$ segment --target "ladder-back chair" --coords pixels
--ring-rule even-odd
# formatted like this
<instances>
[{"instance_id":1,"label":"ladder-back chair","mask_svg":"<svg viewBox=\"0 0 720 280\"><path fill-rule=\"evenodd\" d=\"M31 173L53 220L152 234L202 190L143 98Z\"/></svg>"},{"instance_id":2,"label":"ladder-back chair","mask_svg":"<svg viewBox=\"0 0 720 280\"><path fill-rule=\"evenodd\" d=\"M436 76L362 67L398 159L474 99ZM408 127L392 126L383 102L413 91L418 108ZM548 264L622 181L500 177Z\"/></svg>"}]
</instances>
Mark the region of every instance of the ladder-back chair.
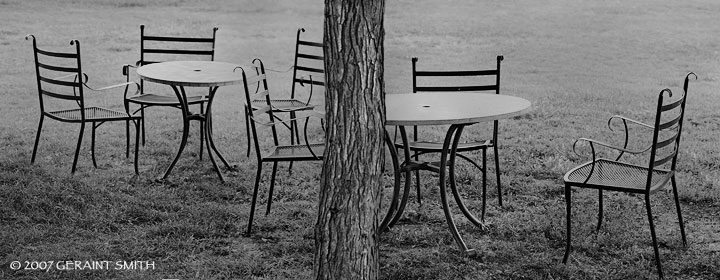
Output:
<instances>
[{"instance_id":1,"label":"ladder-back chair","mask_svg":"<svg viewBox=\"0 0 720 280\"><path fill-rule=\"evenodd\" d=\"M451 92L462 91L485 92L489 91L500 95L500 69L504 56L496 56L496 69L480 70L417 70L418 57L412 57L412 79L413 93L422 92ZM487 171L486 164L487 150L493 148L499 206L502 206L502 199L498 147L498 123L495 119L489 139L475 140L459 144L457 150L457 156L466 160L482 172L482 210L481 219L484 220L486 204L486 175ZM436 141L420 140L418 127L414 125L412 141L407 145L416 161L420 155L431 153L442 153L443 143ZM482 150L482 166L462 153ZM417 202L421 203L420 179L419 171L415 171L417 194ZM396 147L403 148L403 143L396 143Z\"/></svg>"},{"instance_id":2,"label":"ladder-back chair","mask_svg":"<svg viewBox=\"0 0 720 280\"><path fill-rule=\"evenodd\" d=\"M571 249L571 187L598 189L599 195L599 206L597 230L601 227L603 216L603 190L638 194L644 197L658 273L661 279L663 275L650 203L650 196L665 188L671 182L680 228L683 245L687 244L682 216L679 202L675 175L687 95L688 83L691 75L697 79L696 75L691 72L686 75L683 86L683 95L673 101L669 102L665 99L674 96L669 88L664 89L659 93L654 126L621 116L613 116L608 121L608 126L611 131L613 120L623 121L625 142L622 146L614 145L587 138L580 138L573 144L573 149L577 154L576 145L581 142L587 142L591 148L592 160L570 170L564 176L565 190L566 212L566 250L562 263L566 263ZM633 124L652 131L652 143L643 149L635 150L628 148L629 135L628 123ZM619 161L624 154L645 154L649 151L649 160L647 165L637 165ZM595 146L601 146L620 152L615 159L598 158L595 151Z\"/></svg>"},{"instance_id":3,"label":"ladder-back chair","mask_svg":"<svg viewBox=\"0 0 720 280\"><path fill-rule=\"evenodd\" d=\"M266 216L270 212L277 168L279 162L307 161L318 161L323 159L324 143L309 143L307 133L309 117L322 118L322 114L312 110L305 110L300 113L306 116L280 120L274 115L278 109L272 103L263 64L258 58L252 61L256 72L249 77L242 67L236 68L242 71L246 104L253 104L252 100L265 99L265 105L254 109L244 108L248 118L250 131L253 139L257 161L257 170L246 236L251 233L260 180L262 173L262 164L272 161L273 165L267 201ZM287 145L281 144L277 126L303 119L305 120L303 133L305 144L291 143ZM272 136L272 145L267 153L263 153L258 140L258 125L270 128ZM257 89L251 94L251 88ZM268 121L262 119L267 115Z\"/></svg>"},{"instance_id":4,"label":"ladder-back chair","mask_svg":"<svg viewBox=\"0 0 720 280\"><path fill-rule=\"evenodd\" d=\"M214 61L215 55L215 47L217 27L212 28L212 36L204 37L166 36L152 36L145 34L145 25L140 25L140 59L133 65L124 65L123 72L127 81L130 81L130 73L129 68L134 68L154 63L169 61L188 60L205 60ZM181 105L176 96L171 93L165 94L149 92L143 80L140 80L140 92L139 94L128 97L129 102L136 104L141 107L134 112L139 111L143 121L141 126L142 132L142 143L145 144L146 135L145 124L145 108L156 106L174 107L179 109ZM204 113L204 106L207 101L210 88L207 94L201 95L189 95L187 101L187 105L200 105L200 114ZM203 148L203 137L200 137L200 149L199 156L202 160ZM203 129L203 125L201 122L200 129L201 136Z\"/></svg>"},{"instance_id":5,"label":"ladder-back chair","mask_svg":"<svg viewBox=\"0 0 720 280\"><path fill-rule=\"evenodd\" d=\"M96 128L106 122L119 121L126 121L126 157L129 157L129 123L133 122L136 128L136 135L134 167L136 175L138 172L138 148L139 128L141 117L130 114L126 96L124 104L124 112L93 106L86 106L85 97L85 88L94 91L101 91L124 86L126 94L129 86L134 85L139 90L139 84L132 82L128 82L116 85L95 89L87 85L88 75L82 72L79 40L70 40L70 44L75 46L74 51L70 52L58 52L39 49L34 35L26 35L25 40L32 38L40 109L40 118L32 155L30 163L34 163L45 116L46 117L62 122L81 124L75 151L71 172L75 173L86 122L90 123L92 128L91 145L91 154L94 167L98 168L95 156L95 142Z\"/></svg>"},{"instance_id":6,"label":"ladder-back chair","mask_svg":"<svg viewBox=\"0 0 720 280\"><path fill-rule=\"evenodd\" d=\"M292 66L293 74L289 99L277 98L271 97L274 113L278 114L282 113L289 114L290 119L296 118L296 112L313 109L315 105L311 103L312 96L318 89L318 87L324 87L324 67L323 44L318 42L314 42L301 39L301 33L305 32L305 28L298 28L296 36L296 41L293 68ZM299 132L296 121L282 124L287 128L294 132L291 135L291 144L299 143ZM258 108L267 106L265 99L258 99L252 101L252 107L255 111ZM308 85L308 95L305 101L300 101L299 88L304 86ZM247 118L246 117L247 149L247 155L249 158L251 147L251 141ZM319 94L323 94L322 90Z\"/></svg>"}]
</instances>

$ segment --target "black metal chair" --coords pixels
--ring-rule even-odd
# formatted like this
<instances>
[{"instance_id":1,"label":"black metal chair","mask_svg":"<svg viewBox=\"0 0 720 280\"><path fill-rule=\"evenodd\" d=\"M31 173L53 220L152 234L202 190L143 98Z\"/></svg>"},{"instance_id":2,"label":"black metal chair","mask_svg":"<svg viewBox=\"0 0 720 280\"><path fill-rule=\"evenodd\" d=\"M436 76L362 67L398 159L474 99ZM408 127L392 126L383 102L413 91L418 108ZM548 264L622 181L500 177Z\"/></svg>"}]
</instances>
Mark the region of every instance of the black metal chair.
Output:
<instances>
[{"instance_id":1,"label":"black metal chair","mask_svg":"<svg viewBox=\"0 0 720 280\"><path fill-rule=\"evenodd\" d=\"M600 229L603 218L603 190L639 194L644 196L647 213L658 272L661 279L663 276L650 203L650 196L665 188L671 182L683 243L687 245L683 221L678 196L675 174L687 94L688 82L691 75L697 79L696 75L691 72L685 78L683 86L683 95L671 102L666 101L664 96L673 97L670 89L663 89L659 94L654 125L647 124L628 118L620 116L613 116L608 121L608 127L612 131L612 120L621 120L624 128L625 140L622 147L587 138L580 138L573 144L573 150L577 153L576 146L579 141L587 142L591 148L592 160L570 170L564 175L566 210L567 242L563 263L567 262L571 247L571 187L598 189L599 204L598 221L596 231ZM628 123L634 124L652 131L652 143L643 149L635 150L628 148L629 141ZM645 154L649 151L649 163L642 166L619 161L625 153L636 155ZM620 153L615 159L596 158L595 145L607 147Z\"/></svg>"},{"instance_id":2,"label":"black metal chair","mask_svg":"<svg viewBox=\"0 0 720 280\"><path fill-rule=\"evenodd\" d=\"M290 119L296 118L296 111L312 110L314 106L311 101L314 91L318 86L324 87L324 67L323 44L318 42L314 42L301 39L300 35L306 31L303 27L297 30L293 70L293 77L289 99L275 98L271 97L274 113L278 114L283 113L289 114ZM282 124L291 131L291 144L299 143L299 132L296 121ZM305 87L305 85L309 85L307 100L303 101L299 100L299 87ZM251 143L248 119L246 117L247 149L247 155L249 158L251 147ZM252 109L256 110L261 107L266 107L265 100L262 99L252 100Z\"/></svg>"},{"instance_id":3,"label":"black metal chair","mask_svg":"<svg viewBox=\"0 0 720 280\"><path fill-rule=\"evenodd\" d=\"M309 143L307 135L308 122L310 117L322 117L322 114L312 110L305 110L301 113L308 116L280 120L275 117L275 112L286 112L273 105L267 83L264 66L259 59L254 59L253 65L257 72L248 77L244 69L237 67L242 71L245 96L247 104L253 104L252 101L261 98L265 100L265 106L254 109L244 108L248 118L250 131L253 138L258 167L256 175L251 206L246 235L250 235L256 206L259 184L261 179L263 162L272 162L273 166L267 203L266 216L270 212L278 162L309 161L323 160L324 143ZM305 118L304 129L304 144L294 143L287 145L280 144L280 139L276 126ZM260 146L256 124L269 127L272 134L272 146L267 153L263 153ZM254 93L251 93L251 86L255 82L257 87ZM268 117L269 121L261 120L264 115Z\"/></svg>"},{"instance_id":4,"label":"black metal chair","mask_svg":"<svg viewBox=\"0 0 720 280\"><path fill-rule=\"evenodd\" d=\"M96 128L106 122L119 121L126 121L126 157L129 157L129 122L134 122L136 129L136 135L134 169L136 174L138 173L138 150L139 128L141 117L129 113L127 95L124 104L124 112L98 107L86 106L84 92L86 88L95 91L101 91L124 86L126 94L129 86L134 84L139 90L139 84L132 82L128 82L111 86L95 89L88 86L88 75L82 72L79 40L70 40L70 44L75 46L74 52L58 52L39 49L34 35L26 35L25 40L32 38L40 109L40 118L32 155L31 164L35 161L36 155L44 118L48 117L61 122L80 123L80 130L77 142L71 173L75 172L83 135L86 123L92 123L91 150L93 164L96 169L97 165L95 154L95 136Z\"/></svg>"},{"instance_id":5,"label":"black metal chair","mask_svg":"<svg viewBox=\"0 0 720 280\"><path fill-rule=\"evenodd\" d=\"M149 64L167 61L188 60L214 60L216 35L218 28L214 27L211 37L155 36L151 36L144 34L145 26L140 24L140 59L133 65L125 65L123 69L123 74L128 82L130 81L130 73L129 68L134 68ZM143 81L140 79L140 90L139 94L128 97L128 101L141 107L134 112L139 112L142 119L142 143L145 144L145 108L156 106L174 107L180 109L180 104L178 99L173 93L161 94L148 92ZM205 104L207 101L209 92L203 95L189 95L187 101L188 105L200 105L200 112L203 113ZM202 160L203 148L203 137L200 137L200 149L199 156ZM203 125L201 122L200 129L201 136L203 129Z\"/></svg>"},{"instance_id":6,"label":"black metal chair","mask_svg":"<svg viewBox=\"0 0 720 280\"><path fill-rule=\"evenodd\" d=\"M496 69L482 70L417 70L417 57L412 57L412 77L413 93L423 92L475 91L480 92L489 91L500 95L500 66L504 56L496 56ZM502 199L498 147L498 121L494 121L491 138L486 140L476 140L459 144L457 150L457 156L467 161L480 170L483 174L482 185L482 209L481 220L484 220L486 204L486 176L487 170L486 165L487 149L493 149L494 156L499 205L502 206ZM408 145L416 161L420 155L431 153L442 153L443 142L419 140L418 126L413 126L413 139ZM461 153L482 150L482 166ZM420 178L419 171L415 171L418 204L421 203ZM402 148L404 144L396 142L396 148Z\"/></svg>"}]
</instances>

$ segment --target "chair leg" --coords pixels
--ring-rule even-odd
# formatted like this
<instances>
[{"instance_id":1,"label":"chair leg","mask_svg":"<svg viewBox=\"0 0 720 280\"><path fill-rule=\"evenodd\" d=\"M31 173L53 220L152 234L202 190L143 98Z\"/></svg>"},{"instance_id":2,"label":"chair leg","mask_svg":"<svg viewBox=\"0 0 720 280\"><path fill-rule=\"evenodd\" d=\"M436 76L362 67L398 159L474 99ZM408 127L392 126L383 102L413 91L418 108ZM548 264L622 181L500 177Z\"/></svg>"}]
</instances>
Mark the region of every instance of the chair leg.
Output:
<instances>
[{"instance_id":1,"label":"chair leg","mask_svg":"<svg viewBox=\"0 0 720 280\"><path fill-rule=\"evenodd\" d=\"M44 115L41 114L40 119L38 126L38 129L36 134L36 138L34 144L33 151L31 159L31 163L34 163L36 156L37 149L41 132L42 127L44 119Z\"/></svg>"},{"instance_id":2,"label":"chair leg","mask_svg":"<svg viewBox=\"0 0 720 280\"><path fill-rule=\"evenodd\" d=\"M295 122L296 115L294 111L290 111L290 120L291 118L290 125L289 129L290 131L291 141L291 145L295 145L295 140L297 139L297 143L300 143L300 140L299 133L296 133L298 129L297 125L298 127L296 120ZM292 175L293 161L290 161L289 164L288 171L289 175ZM297 134L297 138L296 137Z\"/></svg>"},{"instance_id":3,"label":"chair leg","mask_svg":"<svg viewBox=\"0 0 720 280\"><path fill-rule=\"evenodd\" d=\"M254 216L256 203L257 199L258 190L261 177L262 167L262 162L258 162L258 167L256 175L255 184L253 192L253 196L251 202L251 206L247 229L245 235L248 236L250 235Z\"/></svg>"},{"instance_id":4,"label":"chair leg","mask_svg":"<svg viewBox=\"0 0 720 280\"><path fill-rule=\"evenodd\" d=\"M599 196L598 205L598 223L596 229L596 231L599 231L601 227L603 219L603 213L604 209L603 204L603 194L602 189L598 189L598 198Z\"/></svg>"},{"instance_id":5,"label":"chair leg","mask_svg":"<svg viewBox=\"0 0 720 280\"><path fill-rule=\"evenodd\" d=\"M566 215L566 247L565 254L563 258L563 263L566 264L568 259L571 248L571 190L570 186L566 185L565 188Z\"/></svg>"},{"instance_id":6,"label":"chair leg","mask_svg":"<svg viewBox=\"0 0 720 280\"><path fill-rule=\"evenodd\" d=\"M141 112L140 110L141 120L142 139L142 145L145 146L146 140L146 131L145 127L144 110L145 106L141 106Z\"/></svg>"},{"instance_id":7,"label":"chair leg","mask_svg":"<svg viewBox=\"0 0 720 280\"><path fill-rule=\"evenodd\" d=\"M272 200L274 189L275 180L278 163L279 162L273 162L273 169L272 169L270 185L268 198L267 201L267 207L265 215L269 214L271 208Z\"/></svg>"},{"instance_id":8,"label":"chair leg","mask_svg":"<svg viewBox=\"0 0 720 280\"><path fill-rule=\"evenodd\" d=\"M129 128L129 124L130 120L126 120L126 158L129 158L130 144L130 137L129 132L130 134Z\"/></svg>"},{"instance_id":9,"label":"chair leg","mask_svg":"<svg viewBox=\"0 0 720 280\"><path fill-rule=\"evenodd\" d=\"M481 222L482 220L484 223L484 218L486 210L486 186L487 178L486 155L486 149L482 149L482 180L482 203Z\"/></svg>"},{"instance_id":10,"label":"chair leg","mask_svg":"<svg viewBox=\"0 0 720 280\"><path fill-rule=\"evenodd\" d=\"M681 214L681 210L679 202L675 176L674 178L674 175L671 179L676 207L676 209L678 216L683 244L685 246L687 246L687 244L685 232L683 219Z\"/></svg>"},{"instance_id":11,"label":"chair leg","mask_svg":"<svg viewBox=\"0 0 720 280\"><path fill-rule=\"evenodd\" d=\"M663 275L657 242L657 239L651 210L650 203L650 198L649 194L646 194L645 197L646 211L647 209L648 218L653 245L654 252L656 260L656 267L657 265L658 272L660 279L663 279Z\"/></svg>"},{"instance_id":12,"label":"chair leg","mask_svg":"<svg viewBox=\"0 0 720 280\"><path fill-rule=\"evenodd\" d=\"M415 170L416 187L417 199L419 205L421 206L421 199L422 199L421 195L420 176L419 170ZM419 157L417 153L414 156L414 160L417 161L419 160Z\"/></svg>"},{"instance_id":13,"label":"chair leg","mask_svg":"<svg viewBox=\"0 0 720 280\"><path fill-rule=\"evenodd\" d=\"M200 126L199 124L200 132L200 145L199 156L199 160L202 160L203 156L203 143L205 136L205 130L204 125L205 127L204 121L200 121ZM200 113L201 115L204 114L204 104L201 103L200 106Z\"/></svg>"},{"instance_id":14,"label":"chair leg","mask_svg":"<svg viewBox=\"0 0 720 280\"><path fill-rule=\"evenodd\" d=\"M97 168L97 166L95 154L95 143L96 127L95 122L92 122L91 144L91 156L93 164L94 167Z\"/></svg>"},{"instance_id":15,"label":"chair leg","mask_svg":"<svg viewBox=\"0 0 720 280\"><path fill-rule=\"evenodd\" d=\"M499 157L499 156L497 144L496 142L493 146L494 148L495 165L496 177L497 186L498 198L499 206L501 207L503 206L502 201L501 180L500 172Z\"/></svg>"},{"instance_id":16,"label":"chair leg","mask_svg":"<svg viewBox=\"0 0 720 280\"><path fill-rule=\"evenodd\" d=\"M85 123L81 123L81 128L79 133L78 140L74 157L73 164L71 169L71 173L74 173L76 169L77 162L82 141L83 133L84 133Z\"/></svg>"},{"instance_id":17,"label":"chair leg","mask_svg":"<svg viewBox=\"0 0 720 280\"><path fill-rule=\"evenodd\" d=\"M246 151L247 151L246 157L249 157L251 148L251 142L252 140L250 134L250 127L248 113L247 108L245 108L245 123L246 131L247 143L247 147Z\"/></svg>"},{"instance_id":18,"label":"chair leg","mask_svg":"<svg viewBox=\"0 0 720 280\"><path fill-rule=\"evenodd\" d=\"M135 125L136 130L135 131L135 151L134 164L135 174L139 176L138 163L139 141L140 135L140 123L139 125L140 120L136 121L138 122L132 121Z\"/></svg>"},{"instance_id":19,"label":"chair leg","mask_svg":"<svg viewBox=\"0 0 720 280\"><path fill-rule=\"evenodd\" d=\"M420 175L418 170L415 171L416 185L417 200L420 207L422 204L422 195L420 183Z\"/></svg>"}]
</instances>

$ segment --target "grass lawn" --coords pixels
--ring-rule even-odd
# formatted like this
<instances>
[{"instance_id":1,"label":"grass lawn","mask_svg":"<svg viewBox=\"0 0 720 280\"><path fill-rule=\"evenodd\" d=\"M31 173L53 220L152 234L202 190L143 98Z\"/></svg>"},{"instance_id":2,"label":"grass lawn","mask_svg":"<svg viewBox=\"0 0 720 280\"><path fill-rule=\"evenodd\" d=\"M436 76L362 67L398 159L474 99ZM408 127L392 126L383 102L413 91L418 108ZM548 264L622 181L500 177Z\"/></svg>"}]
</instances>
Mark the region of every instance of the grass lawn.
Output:
<instances>
[{"instance_id":1,"label":"grass lawn","mask_svg":"<svg viewBox=\"0 0 720 280\"><path fill-rule=\"evenodd\" d=\"M532 1L396 0L386 1L385 75L387 93L411 92L411 57L417 56L426 68L494 67L495 56L503 54L502 93L527 98L535 109L525 116L501 121L500 144L504 207L498 207L493 176L489 176L488 228L481 230L456 216L462 236L480 254L469 258L458 251L447 229L438 201L437 175L423 173L424 204L410 203L400 224L381 236L381 279L642 279L658 277L642 197L606 193L606 216L602 230L595 232L597 193L584 189L573 194L573 252L567 265L563 265L565 226L562 174L586 159L571 152L573 141L581 136L621 143L621 134L608 131L605 121L616 113L650 123L659 91L667 87L679 94L685 74L693 70L700 78L690 83L678 168L679 192L689 243L683 248L671 192L660 192L652 201L664 271L669 279L720 279L720 69L720 2L709 0L673 1L668 0L608 1L578 0ZM257 215L252 236L244 237L257 162L245 156L245 130L240 87L221 87L213 107L216 143L238 171L225 171L228 182L220 183L207 157L198 160L198 134L194 123L189 144L167 182L157 182L177 150L182 128L179 110L153 109L147 115L148 143L140 149L140 177L133 175L132 159L124 158L124 124L104 124L97 132L98 169L91 166L89 132L85 136L76 174L69 174L79 126L46 119L35 165L29 164L39 115L31 42L22 38L34 33L41 48L71 50L70 39L81 41L84 69L90 76L90 85L99 87L122 82L121 66L139 59L139 24L145 24L148 34L210 34L212 27L219 26L216 60L244 64L257 57L269 68L270 90L280 95L289 92L295 31L303 26L309 40L322 40L323 2L304 0L181 1L102 0L44 1L0 0L0 97L2 117L0 129L0 279L307 279L312 277L313 237L321 163L296 163L291 177L281 164L271 215ZM110 269L59 271L55 263L50 271L10 269L14 261L111 261ZM471 211L479 211L478 184L482 175L465 165L459 166L458 177ZM89 104L121 108L122 91L88 95ZM116 261L150 261L153 269L114 269ZM261 214L267 196L268 164L258 206ZM320 137L321 128L312 128L313 137ZM478 136L483 131L478 129L465 135Z\"/></svg>"}]
</instances>

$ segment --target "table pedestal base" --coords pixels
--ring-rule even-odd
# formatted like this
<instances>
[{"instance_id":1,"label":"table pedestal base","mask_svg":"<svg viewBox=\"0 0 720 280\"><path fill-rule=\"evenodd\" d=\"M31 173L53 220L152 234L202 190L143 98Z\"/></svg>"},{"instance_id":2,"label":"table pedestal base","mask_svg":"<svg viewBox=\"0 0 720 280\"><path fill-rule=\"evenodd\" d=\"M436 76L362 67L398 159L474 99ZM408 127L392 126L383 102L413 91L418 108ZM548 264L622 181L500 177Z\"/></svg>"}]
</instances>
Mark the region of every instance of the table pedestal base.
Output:
<instances>
[{"instance_id":1,"label":"table pedestal base","mask_svg":"<svg viewBox=\"0 0 720 280\"><path fill-rule=\"evenodd\" d=\"M458 192L455 177L455 162L458 144L465 126L470 124L452 124L448 130L445 137L438 166L432 163L413 161L410 154L408 138L404 127L400 125L400 131L403 143L405 160L401 165L400 163L395 148L387 132L386 137L388 144L395 171L395 185L394 196L386 217L381 224L380 229L382 231L394 226L401 216L407 203L411 185L411 177L412 171L419 170L426 170L439 173L440 181L439 183L441 203L448 227L460 250L469 255L473 255L476 253L474 249L470 249L464 241L460 234L450 211L447 195L447 174L446 170L449 171L449 181L452 194L456 203L466 218L475 225L480 228L484 228L484 223L469 212ZM403 195L399 205L396 208L397 198L400 188L399 183L400 172L405 172L405 185Z\"/></svg>"},{"instance_id":2,"label":"table pedestal base","mask_svg":"<svg viewBox=\"0 0 720 280\"><path fill-rule=\"evenodd\" d=\"M212 87L209 94L209 98L207 108L204 114L194 114L188 111L187 97L183 86L170 85L181 102L181 108L183 120L183 133L179 149L174 159L168 167L162 178L163 181L167 178L177 162L187 143L190 127L190 121L195 120L200 122L202 131L201 142L202 144L203 138L207 142L206 146L208 153L208 155L221 181L225 181L224 177L217 164L213 155L213 151L228 169L232 169L229 164L218 150L214 142L212 135L212 119L211 115L212 109L212 101L218 87Z\"/></svg>"}]
</instances>

